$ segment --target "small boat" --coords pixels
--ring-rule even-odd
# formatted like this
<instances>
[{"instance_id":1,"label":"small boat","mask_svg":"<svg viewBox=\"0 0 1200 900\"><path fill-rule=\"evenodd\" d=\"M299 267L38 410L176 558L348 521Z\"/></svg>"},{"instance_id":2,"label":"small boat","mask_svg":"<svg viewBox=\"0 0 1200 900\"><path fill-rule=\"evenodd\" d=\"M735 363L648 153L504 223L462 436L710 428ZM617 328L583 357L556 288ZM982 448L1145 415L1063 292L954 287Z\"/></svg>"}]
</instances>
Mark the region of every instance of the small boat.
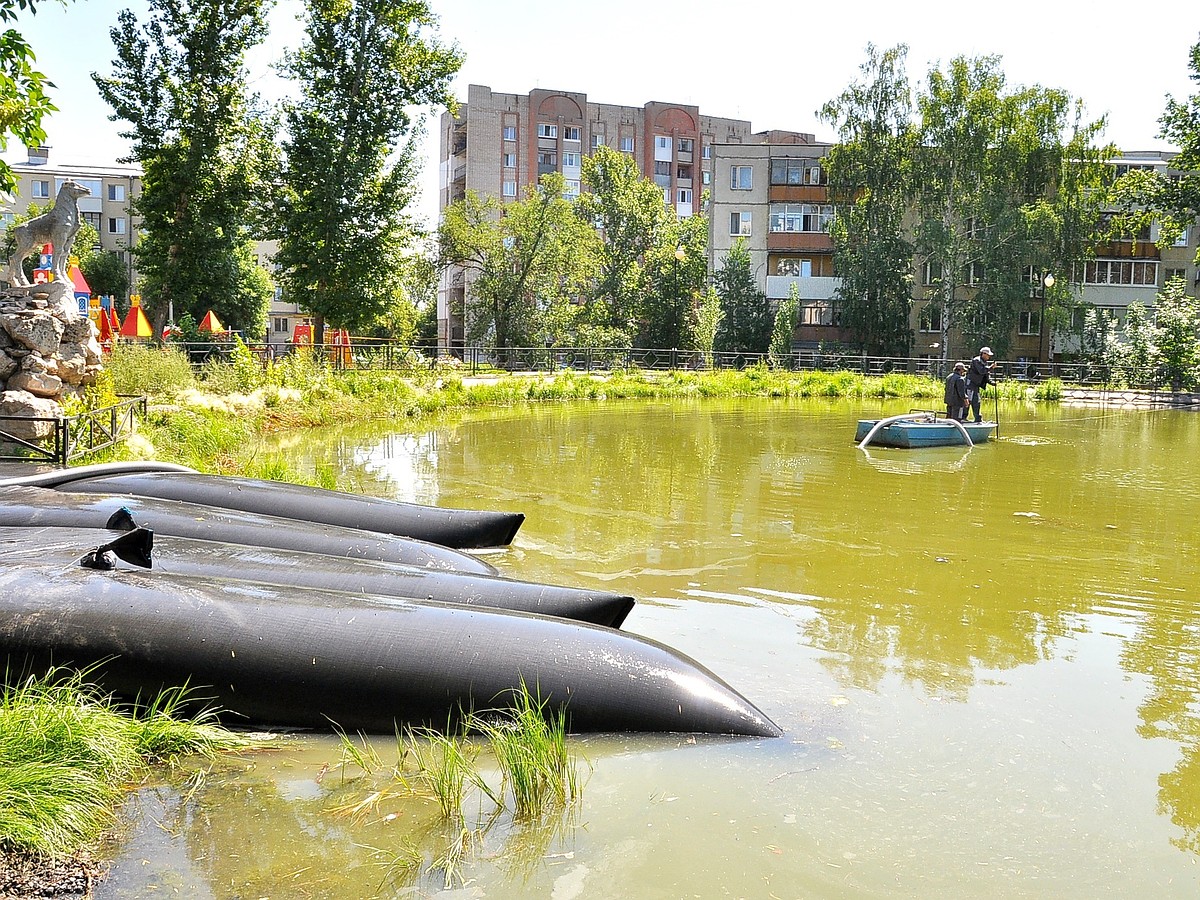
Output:
<instances>
[{"instance_id":1,"label":"small boat","mask_svg":"<svg viewBox=\"0 0 1200 900\"><path fill-rule=\"evenodd\" d=\"M959 422L938 416L931 412L916 412L881 420L858 420L855 441L861 446L870 445L901 448L919 448L949 446L970 446L988 441L997 426L996 422Z\"/></svg>"}]
</instances>

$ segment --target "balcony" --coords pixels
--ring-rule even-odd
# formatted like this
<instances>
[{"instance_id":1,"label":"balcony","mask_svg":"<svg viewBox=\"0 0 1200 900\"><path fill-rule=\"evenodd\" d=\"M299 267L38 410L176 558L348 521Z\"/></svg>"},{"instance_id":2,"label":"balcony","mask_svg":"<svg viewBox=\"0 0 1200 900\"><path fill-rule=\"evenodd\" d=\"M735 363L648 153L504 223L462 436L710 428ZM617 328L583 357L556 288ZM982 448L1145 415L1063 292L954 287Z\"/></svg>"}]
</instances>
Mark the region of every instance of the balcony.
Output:
<instances>
[{"instance_id":1,"label":"balcony","mask_svg":"<svg viewBox=\"0 0 1200 900\"><path fill-rule=\"evenodd\" d=\"M766 294L769 299L775 300L788 298L793 284L797 287L799 298L804 301L832 300L840 283L840 278L817 276L810 277L788 276L767 276Z\"/></svg>"}]
</instances>

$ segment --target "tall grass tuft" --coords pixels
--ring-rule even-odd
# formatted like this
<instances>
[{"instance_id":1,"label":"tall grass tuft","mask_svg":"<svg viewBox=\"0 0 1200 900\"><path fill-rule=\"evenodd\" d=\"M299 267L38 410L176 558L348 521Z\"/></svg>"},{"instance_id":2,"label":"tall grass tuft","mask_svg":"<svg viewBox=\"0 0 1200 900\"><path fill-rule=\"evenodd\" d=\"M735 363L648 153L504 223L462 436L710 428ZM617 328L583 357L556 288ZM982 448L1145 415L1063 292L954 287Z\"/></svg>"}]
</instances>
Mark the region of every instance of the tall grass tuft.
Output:
<instances>
[{"instance_id":1,"label":"tall grass tuft","mask_svg":"<svg viewBox=\"0 0 1200 900\"><path fill-rule=\"evenodd\" d=\"M506 792L512 796L514 817L518 820L532 819L552 808L561 808L578 799L577 762L567 749L565 709L547 710L548 701L534 696L522 679L520 687L513 691L512 710L502 715L493 714L472 717L471 726L487 738L503 775Z\"/></svg>"},{"instance_id":2,"label":"tall grass tuft","mask_svg":"<svg viewBox=\"0 0 1200 900\"><path fill-rule=\"evenodd\" d=\"M1038 384L1035 390L1034 395L1036 399L1046 401L1061 401L1063 394L1063 382L1058 378L1050 378Z\"/></svg>"},{"instance_id":3,"label":"tall grass tuft","mask_svg":"<svg viewBox=\"0 0 1200 900\"><path fill-rule=\"evenodd\" d=\"M56 669L41 677L32 677L4 690L0 706L0 845L53 857L67 855L91 843L114 823L114 809L126 783L138 770L152 762L194 753L209 753L260 746L261 740L240 736L203 722L185 722L171 717L185 692L170 692L145 707L126 711L85 680L86 673Z\"/></svg>"},{"instance_id":4,"label":"tall grass tuft","mask_svg":"<svg viewBox=\"0 0 1200 900\"><path fill-rule=\"evenodd\" d=\"M145 395L155 399L172 398L177 392L196 387L196 379L186 353L169 345L161 348L139 343L116 341L105 361L107 371L111 373L113 390L118 394L129 395Z\"/></svg>"}]
</instances>

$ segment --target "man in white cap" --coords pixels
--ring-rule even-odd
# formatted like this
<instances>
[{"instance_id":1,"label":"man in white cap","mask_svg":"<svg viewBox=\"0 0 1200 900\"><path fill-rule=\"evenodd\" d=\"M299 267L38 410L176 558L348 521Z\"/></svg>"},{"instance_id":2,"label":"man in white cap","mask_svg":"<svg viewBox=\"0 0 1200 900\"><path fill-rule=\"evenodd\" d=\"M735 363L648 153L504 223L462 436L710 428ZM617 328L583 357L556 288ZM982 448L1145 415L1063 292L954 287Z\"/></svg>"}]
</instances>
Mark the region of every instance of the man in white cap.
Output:
<instances>
[{"instance_id":1,"label":"man in white cap","mask_svg":"<svg viewBox=\"0 0 1200 900\"><path fill-rule=\"evenodd\" d=\"M981 390L989 384L989 377L996 364L990 347L985 346L980 349L980 354L972 359L966 377L968 397L974 423L982 422L980 404Z\"/></svg>"}]
</instances>

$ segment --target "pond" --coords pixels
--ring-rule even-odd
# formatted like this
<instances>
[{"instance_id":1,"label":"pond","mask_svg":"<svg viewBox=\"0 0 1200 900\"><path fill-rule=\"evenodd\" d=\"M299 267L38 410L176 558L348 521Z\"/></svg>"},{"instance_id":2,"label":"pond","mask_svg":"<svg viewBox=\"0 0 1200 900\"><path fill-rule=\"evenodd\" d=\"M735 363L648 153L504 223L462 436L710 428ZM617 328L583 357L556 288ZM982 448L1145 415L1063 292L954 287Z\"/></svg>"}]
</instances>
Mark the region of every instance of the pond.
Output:
<instances>
[{"instance_id":1,"label":"pond","mask_svg":"<svg viewBox=\"0 0 1200 900\"><path fill-rule=\"evenodd\" d=\"M859 451L852 442L855 419L907 411L908 404L742 400L550 406L474 412L413 434L361 429L290 435L276 448L299 468L333 467L373 493L424 503L524 511L528 517L512 548L487 556L505 575L627 592L639 600L623 628L668 644L702 663L738 689L785 730L782 739L625 735L574 738L585 776L581 801L566 815L519 825L468 805L468 840L456 866L430 867L452 841L430 802L386 794L355 816L351 809L384 785L338 769L337 741L309 736L277 752L220 764L186 784L147 785L129 806L132 825L100 897L630 897L1195 897L1200 883L1200 620L1197 616L1200 417L1190 413L1002 406L1000 440L974 448ZM395 761L395 742L381 737L380 756Z\"/></svg>"}]
</instances>

